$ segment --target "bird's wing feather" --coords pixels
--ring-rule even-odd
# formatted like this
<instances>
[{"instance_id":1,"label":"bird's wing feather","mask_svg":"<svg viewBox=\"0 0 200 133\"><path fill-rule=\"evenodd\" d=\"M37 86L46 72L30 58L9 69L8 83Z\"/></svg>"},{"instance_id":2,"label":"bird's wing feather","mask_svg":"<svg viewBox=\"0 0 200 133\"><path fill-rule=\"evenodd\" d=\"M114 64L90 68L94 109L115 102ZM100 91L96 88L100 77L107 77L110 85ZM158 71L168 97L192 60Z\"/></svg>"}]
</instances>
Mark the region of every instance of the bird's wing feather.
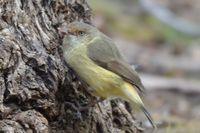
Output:
<instances>
[{"instance_id":1,"label":"bird's wing feather","mask_svg":"<svg viewBox=\"0 0 200 133\"><path fill-rule=\"evenodd\" d=\"M136 71L132 69L130 65L124 61L116 46L112 42L112 41L106 38L102 39L96 39L90 42L87 46L88 57L92 60L97 64L104 68L113 72L119 75L128 82L134 85L138 88L140 92L144 92L144 86L143 86L139 77Z\"/></svg>"}]
</instances>

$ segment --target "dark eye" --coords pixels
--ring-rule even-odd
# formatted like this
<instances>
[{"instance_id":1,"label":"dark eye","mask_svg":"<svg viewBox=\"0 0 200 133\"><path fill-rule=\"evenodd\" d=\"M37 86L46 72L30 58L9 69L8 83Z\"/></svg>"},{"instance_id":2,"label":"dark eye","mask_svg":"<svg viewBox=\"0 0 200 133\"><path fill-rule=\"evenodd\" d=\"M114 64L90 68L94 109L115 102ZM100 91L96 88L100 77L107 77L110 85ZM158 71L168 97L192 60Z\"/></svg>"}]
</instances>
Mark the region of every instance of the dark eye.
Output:
<instances>
[{"instance_id":1,"label":"dark eye","mask_svg":"<svg viewBox=\"0 0 200 133\"><path fill-rule=\"evenodd\" d=\"M85 33L83 31L79 31L76 33L80 36L83 36Z\"/></svg>"}]
</instances>

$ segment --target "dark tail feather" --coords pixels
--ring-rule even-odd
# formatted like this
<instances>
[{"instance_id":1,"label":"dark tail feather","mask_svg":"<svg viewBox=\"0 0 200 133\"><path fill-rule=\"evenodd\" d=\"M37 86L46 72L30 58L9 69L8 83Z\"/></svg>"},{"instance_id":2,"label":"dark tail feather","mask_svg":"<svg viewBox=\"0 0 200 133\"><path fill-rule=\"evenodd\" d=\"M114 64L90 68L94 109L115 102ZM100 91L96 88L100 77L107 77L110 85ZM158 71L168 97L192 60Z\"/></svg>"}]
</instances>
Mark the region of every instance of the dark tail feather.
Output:
<instances>
[{"instance_id":1,"label":"dark tail feather","mask_svg":"<svg viewBox=\"0 0 200 133\"><path fill-rule=\"evenodd\" d=\"M153 120L150 114L144 106L141 106L141 110L142 110L149 121L154 129L156 129L157 128L154 122L153 121Z\"/></svg>"}]
</instances>

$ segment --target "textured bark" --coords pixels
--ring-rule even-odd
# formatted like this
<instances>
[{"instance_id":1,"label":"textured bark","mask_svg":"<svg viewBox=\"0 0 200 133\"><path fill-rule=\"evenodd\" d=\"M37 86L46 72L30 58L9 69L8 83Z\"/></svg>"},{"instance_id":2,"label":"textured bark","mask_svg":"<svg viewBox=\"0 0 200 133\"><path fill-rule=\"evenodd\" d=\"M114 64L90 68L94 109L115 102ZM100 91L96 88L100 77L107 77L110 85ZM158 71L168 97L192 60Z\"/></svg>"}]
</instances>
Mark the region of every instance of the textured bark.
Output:
<instances>
[{"instance_id":1,"label":"textured bark","mask_svg":"<svg viewBox=\"0 0 200 133\"><path fill-rule=\"evenodd\" d=\"M58 33L58 28L60 24L64 22L68 23L75 20L83 21L90 23L91 10L85 0L1 0L0 3L0 85L0 132L25 132L29 133L34 132L43 133L47 132L80 133L130 133L140 131L142 130L136 127L130 110L128 104L119 104L123 102L110 101L108 100L97 104L100 106L91 107L87 110L80 112L78 111L79 107L84 106L92 102L94 98L87 93L76 77L63 60L61 48L61 38Z\"/></svg>"}]
</instances>

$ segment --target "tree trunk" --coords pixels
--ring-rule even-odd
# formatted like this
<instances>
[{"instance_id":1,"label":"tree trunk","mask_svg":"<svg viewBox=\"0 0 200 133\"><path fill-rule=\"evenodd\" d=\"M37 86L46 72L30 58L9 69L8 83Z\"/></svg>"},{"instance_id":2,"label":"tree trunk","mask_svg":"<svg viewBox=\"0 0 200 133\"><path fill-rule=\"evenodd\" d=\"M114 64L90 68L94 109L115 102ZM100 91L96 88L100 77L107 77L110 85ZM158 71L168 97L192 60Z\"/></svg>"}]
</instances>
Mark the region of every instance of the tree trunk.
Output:
<instances>
[{"instance_id":1,"label":"tree trunk","mask_svg":"<svg viewBox=\"0 0 200 133\"><path fill-rule=\"evenodd\" d=\"M84 107L92 102L93 97L88 94L78 80L75 75L67 66L63 59L62 55L61 46L62 40L58 33L58 28L62 22L68 23L75 20L82 21L90 23L91 10L85 0L1 0L0 3L0 64L0 132L12 133L16 132L33 133L31 132L43 133L47 132L80 133L130 133L140 131L142 132L142 129L138 128L134 122L131 112L127 104L121 104L123 101L116 102L116 100L107 100L85 110L81 112L79 110L80 107Z\"/></svg>"}]
</instances>

